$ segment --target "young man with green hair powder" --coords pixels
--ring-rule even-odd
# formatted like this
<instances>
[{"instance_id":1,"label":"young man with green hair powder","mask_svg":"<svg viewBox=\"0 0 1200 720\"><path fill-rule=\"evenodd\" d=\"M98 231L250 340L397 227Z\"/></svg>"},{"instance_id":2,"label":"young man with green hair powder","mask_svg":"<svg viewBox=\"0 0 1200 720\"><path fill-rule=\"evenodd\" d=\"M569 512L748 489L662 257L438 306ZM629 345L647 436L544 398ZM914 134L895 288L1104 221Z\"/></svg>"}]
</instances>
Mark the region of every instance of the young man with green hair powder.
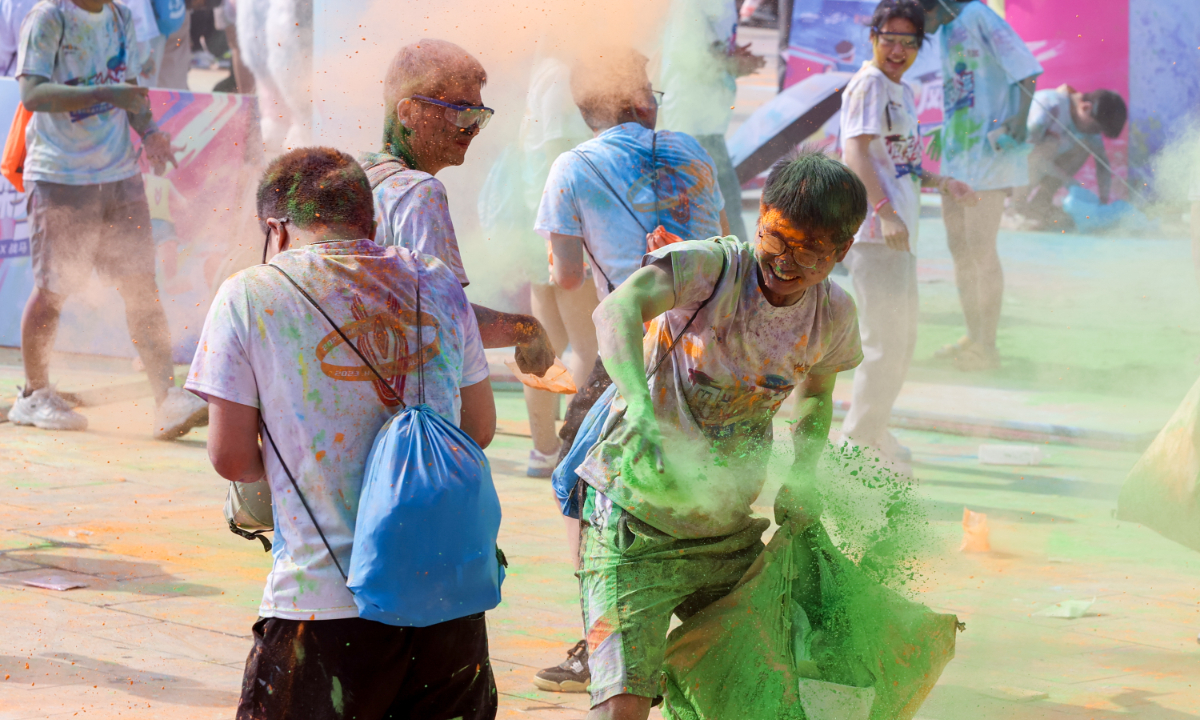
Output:
<instances>
[{"instance_id":1,"label":"young man with green hair powder","mask_svg":"<svg viewBox=\"0 0 1200 720\"><path fill-rule=\"evenodd\" d=\"M481 64L464 49L445 40L423 39L401 48L393 59L384 80L384 135L382 152L364 154L359 160L368 176L373 193L378 228L374 240L385 247L398 246L438 258L452 270L464 288L469 284L451 219L446 188L434 175L448 167L462 165L472 141L488 122L494 112L483 104L481 92L488 76ZM484 348L516 347L515 360L522 371L541 376L553 364L554 354L543 326L532 316L499 312L473 303Z\"/></svg>"},{"instance_id":2,"label":"young man with green hair powder","mask_svg":"<svg viewBox=\"0 0 1200 720\"><path fill-rule=\"evenodd\" d=\"M793 426L795 458L775 504L776 520L804 528L820 515L813 486L817 462L826 443L832 415L832 391L837 373L857 366L862 359L855 305L827 275L846 254L867 212L866 189L846 166L816 151L806 151L773 167L763 193L759 227L752 243L730 238L672 243L646 256L640 269L603 301L596 312L600 353L617 390L604 431L577 471L587 485L581 587L591 675L592 718L647 718L653 699L662 694L662 664L671 614L685 619L730 591L760 554L768 519L751 516L751 505L763 487L772 444L772 419L788 395L799 392L798 420ZM651 322L643 341L643 322Z\"/></svg>"}]
</instances>

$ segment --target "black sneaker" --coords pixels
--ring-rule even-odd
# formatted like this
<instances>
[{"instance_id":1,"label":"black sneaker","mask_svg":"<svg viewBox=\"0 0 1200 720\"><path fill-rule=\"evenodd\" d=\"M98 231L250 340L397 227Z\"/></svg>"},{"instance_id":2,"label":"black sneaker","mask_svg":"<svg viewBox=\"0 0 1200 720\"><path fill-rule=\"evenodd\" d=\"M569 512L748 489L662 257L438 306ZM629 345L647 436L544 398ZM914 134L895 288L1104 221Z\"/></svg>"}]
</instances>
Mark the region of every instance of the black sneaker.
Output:
<instances>
[{"instance_id":1,"label":"black sneaker","mask_svg":"<svg viewBox=\"0 0 1200 720\"><path fill-rule=\"evenodd\" d=\"M586 641L581 640L569 650L567 659L559 665L544 669L536 673L534 683L539 689L554 692L563 692L582 693L587 692L590 681L590 673L588 667L588 651Z\"/></svg>"}]
</instances>

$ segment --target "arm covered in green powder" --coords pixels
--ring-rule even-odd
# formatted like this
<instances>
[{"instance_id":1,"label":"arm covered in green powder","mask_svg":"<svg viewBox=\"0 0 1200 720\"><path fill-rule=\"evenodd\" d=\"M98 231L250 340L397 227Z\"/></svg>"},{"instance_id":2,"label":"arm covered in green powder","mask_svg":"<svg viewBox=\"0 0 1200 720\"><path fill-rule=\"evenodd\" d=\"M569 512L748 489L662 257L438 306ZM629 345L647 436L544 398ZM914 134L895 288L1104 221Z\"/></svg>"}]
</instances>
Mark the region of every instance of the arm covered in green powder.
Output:
<instances>
[{"instance_id":1,"label":"arm covered in green powder","mask_svg":"<svg viewBox=\"0 0 1200 720\"><path fill-rule=\"evenodd\" d=\"M833 405L832 394L837 374L814 374L808 376L799 388L797 421L793 429L795 460L775 503L776 522L782 525L786 520L801 528L805 527L818 519L821 513L820 499L815 484L817 464L826 445L831 424Z\"/></svg>"},{"instance_id":2,"label":"arm covered in green powder","mask_svg":"<svg viewBox=\"0 0 1200 720\"><path fill-rule=\"evenodd\" d=\"M661 434L654 412L643 359L643 323L673 308L675 303L674 276L670 259L660 259L636 272L602 301L594 313L600 355L606 369L627 405L623 426L613 438L616 443L635 445L633 460L648 452L655 457L658 471L663 473L662 444Z\"/></svg>"}]
</instances>

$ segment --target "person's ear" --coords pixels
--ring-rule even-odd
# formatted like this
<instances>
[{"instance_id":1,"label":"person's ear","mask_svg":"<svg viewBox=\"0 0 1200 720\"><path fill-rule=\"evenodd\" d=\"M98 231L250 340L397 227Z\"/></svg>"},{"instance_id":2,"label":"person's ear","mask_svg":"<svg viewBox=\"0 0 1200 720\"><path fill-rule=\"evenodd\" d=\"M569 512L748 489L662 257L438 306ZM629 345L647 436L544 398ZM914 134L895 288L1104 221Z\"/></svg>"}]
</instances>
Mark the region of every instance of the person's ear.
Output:
<instances>
[{"instance_id":1,"label":"person's ear","mask_svg":"<svg viewBox=\"0 0 1200 720\"><path fill-rule=\"evenodd\" d=\"M1093 118L1093 114L1094 106L1093 102L1086 100L1081 100L1078 105L1078 111L1080 115L1086 118Z\"/></svg>"},{"instance_id":2,"label":"person's ear","mask_svg":"<svg viewBox=\"0 0 1200 720\"><path fill-rule=\"evenodd\" d=\"M838 252L836 259L838 263L842 262L848 253L849 250L853 244L854 240L852 237Z\"/></svg>"},{"instance_id":3,"label":"person's ear","mask_svg":"<svg viewBox=\"0 0 1200 720\"><path fill-rule=\"evenodd\" d=\"M413 120L412 116L413 104L412 100L408 98L403 98L397 102L396 109L397 118L402 127L407 129L411 129Z\"/></svg>"},{"instance_id":4,"label":"person's ear","mask_svg":"<svg viewBox=\"0 0 1200 720\"><path fill-rule=\"evenodd\" d=\"M290 247L292 238L288 230L288 225L286 220L281 220L273 217L266 220L267 224L270 229L270 239L268 247L268 255L273 256L289 249Z\"/></svg>"}]
</instances>

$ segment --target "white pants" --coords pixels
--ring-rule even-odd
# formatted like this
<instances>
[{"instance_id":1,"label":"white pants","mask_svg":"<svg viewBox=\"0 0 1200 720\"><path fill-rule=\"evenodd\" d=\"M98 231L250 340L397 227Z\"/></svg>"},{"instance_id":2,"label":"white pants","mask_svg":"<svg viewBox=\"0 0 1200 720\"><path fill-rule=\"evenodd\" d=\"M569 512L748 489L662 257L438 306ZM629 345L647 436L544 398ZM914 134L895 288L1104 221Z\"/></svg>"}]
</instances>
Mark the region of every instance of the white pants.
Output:
<instances>
[{"instance_id":1,"label":"white pants","mask_svg":"<svg viewBox=\"0 0 1200 720\"><path fill-rule=\"evenodd\" d=\"M855 374L851 407L843 425L843 432L856 442L874 445L885 432L893 405L903 385L915 347L919 306L915 256L909 252L895 251L880 243L855 243L844 261L851 274L855 293L864 359Z\"/></svg>"}]
</instances>

